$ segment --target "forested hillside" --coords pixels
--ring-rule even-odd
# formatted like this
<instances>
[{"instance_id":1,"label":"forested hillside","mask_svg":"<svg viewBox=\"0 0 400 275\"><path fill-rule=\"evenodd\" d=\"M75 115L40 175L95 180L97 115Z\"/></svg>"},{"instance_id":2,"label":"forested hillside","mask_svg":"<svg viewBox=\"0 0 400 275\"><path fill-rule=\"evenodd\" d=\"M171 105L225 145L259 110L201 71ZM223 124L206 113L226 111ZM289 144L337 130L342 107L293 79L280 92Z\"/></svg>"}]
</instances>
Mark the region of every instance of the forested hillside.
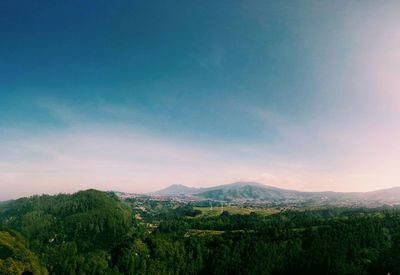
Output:
<instances>
[{"instance_id":1,"label":"forested hillside","mask_svg":"<svg viewBox=\"0 0 400 275\"><path fill-rule=\"evenodd\" d=\"M94 190L87 190L70 195L36 196L8 202L0 205L0 274L19 274L26 272L39 274L234 274L400 274L400 211L391 207L375 209L341 208L295 211L285 210L265 211L264 215L261 209L245 214L231 214L229 208L212 215L205 215L206 208L183 202L137 198L121 200L111 193L106 193Z\"/></svg>"},{"instance_id":2,"label":"forested hillside","mask_svg":"<svg viewBox=\"0 0 400 275\"><path fill-rule=\"evenodd\" d=\"M39 257L41 262L50 274L95 274L107 272L111 272L109 265L111 250L124 240L132 229L131 213L127 207L116 198L102 192L90 190L70 195L44 196L37 196L16 200L2 206L0 213L0 221L3 228L11 232L19 232L29 244L30 249Z\"/></svg>"}]
</instances>

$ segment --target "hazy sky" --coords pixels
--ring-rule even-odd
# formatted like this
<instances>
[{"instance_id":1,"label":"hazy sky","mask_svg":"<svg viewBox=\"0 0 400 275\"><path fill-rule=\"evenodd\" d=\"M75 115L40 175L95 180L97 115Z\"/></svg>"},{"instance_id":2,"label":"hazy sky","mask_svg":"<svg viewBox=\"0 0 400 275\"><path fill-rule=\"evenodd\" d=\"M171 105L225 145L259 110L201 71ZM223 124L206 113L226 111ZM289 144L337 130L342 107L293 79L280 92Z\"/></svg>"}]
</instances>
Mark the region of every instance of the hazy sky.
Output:
<instances>
[{"instance_id":1,"label":"hazy sky","mask_svg":"<svg viewBox=\"0 0 400 275\"><path fill-rule=\"evenodd\" d=\"M174 183L196 186L207 186L243 180L250 180L280 187L302 190L364 191L400 185L400 2L394 1L133 1L7 1L0 1L0 200L36 193L70 192L86 188L135 192L152 191Z\"/></svg>"}]
</instances>

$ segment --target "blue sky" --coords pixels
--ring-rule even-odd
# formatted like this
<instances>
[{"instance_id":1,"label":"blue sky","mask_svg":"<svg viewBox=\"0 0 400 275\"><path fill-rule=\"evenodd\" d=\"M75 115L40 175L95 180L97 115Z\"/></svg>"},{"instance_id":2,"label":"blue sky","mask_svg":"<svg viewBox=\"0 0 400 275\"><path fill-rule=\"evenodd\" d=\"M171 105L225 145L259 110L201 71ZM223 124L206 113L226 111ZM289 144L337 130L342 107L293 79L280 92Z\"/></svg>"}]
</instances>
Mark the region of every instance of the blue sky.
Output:
<instances>
[{"instance_id":1,"label":"blue sky","mask_svg":"<svg viewBox=\"0 0 400 275\"><path fill-rule=\"evenodd\" d=\"M70 1L1 1L0 6L0 151L0 185L3 191L0 199L35 193L68 192L84 188L117 189L125 191L149 191L174 183L203 186L242 180L255 180L271 185L304 190L334 190L345 191L368 190L398 185L398 146L396 140L400 135L396 120L400 108L399 81L395 78L400 71L399 4L394 1L239 1Z\"/></svg>"}]
</instances>

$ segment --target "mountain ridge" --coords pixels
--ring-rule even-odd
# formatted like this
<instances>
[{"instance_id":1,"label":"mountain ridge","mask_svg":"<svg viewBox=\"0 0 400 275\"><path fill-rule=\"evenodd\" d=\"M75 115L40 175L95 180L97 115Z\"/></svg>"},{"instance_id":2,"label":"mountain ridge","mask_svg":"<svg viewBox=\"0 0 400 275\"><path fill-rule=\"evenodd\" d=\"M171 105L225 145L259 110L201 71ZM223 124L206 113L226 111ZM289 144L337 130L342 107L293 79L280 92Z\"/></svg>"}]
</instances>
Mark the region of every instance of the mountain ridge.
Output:
<instances>
[{"instance_id":1,"label":"mountain ridge","mask_svg":"<svg viewBox=\"0 0 400 275\"><path fill-rule=\"evenodd\" d=\"M162 196L174 196L176 195L192 197L200 199L206 199L226 201L247 201L270 202L285 202L296 203L310 201L322 201L326 202L345 201L367 201L391 204L400 204L400 187L394 187L365 192L349 192L321 191L315 192L286 189L254 182L239 181L234 183L218 185L210 187L200 188L190 187L180 184L175 184L151 194Z\"/></svg>"},{"instance_id":2,"label":"mountain ridge","mask_svg":"<svg viewBox=\"0 0 400 275\"><path fill-rule=\"evenodd\" d=\"M159 190L155 192L150 193L150 195L168 196L175 195L182 195L196 192L196 191L200 190L200 188L190 187L180 184L173 184L163 189Z\"/></svg>"}]
</instances>

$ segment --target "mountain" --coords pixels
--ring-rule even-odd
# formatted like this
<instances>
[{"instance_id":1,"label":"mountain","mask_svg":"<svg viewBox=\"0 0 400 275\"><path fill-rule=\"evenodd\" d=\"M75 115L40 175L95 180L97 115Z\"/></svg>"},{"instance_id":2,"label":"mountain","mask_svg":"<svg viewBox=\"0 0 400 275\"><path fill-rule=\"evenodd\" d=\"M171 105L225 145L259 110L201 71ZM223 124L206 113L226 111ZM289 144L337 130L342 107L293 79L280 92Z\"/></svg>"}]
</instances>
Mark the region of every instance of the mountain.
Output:
<instances>
[{"instance_id":1,"label":"mountain","mask_svg":"<svg viewBox=\"0 0 400 275\"><path fill-rule=\"evenodd\" d=\"M151 195L166 196L186 195L192 194L197 192L200 190L199 188L189 187L179 184L175 184L166 188L153 193L151 193Z\"/></svg>"},{"instance_id":2,"label":"mountain","mask_svg":"<svg viewBox=\"0 0 400 275\"><path fill-rule=\"evenodd\" d=\"M262 201L273 200L298 200L302 193L298 191L283 189L271 186L264 185L256 182L236 182L234 183L205 188L198 188L188 187L184 185L172 185L159 191L152 193L152 195L163 196L173 196L182 195L205 199L220 200L258 200Z\"/></svg>"},{"instance_id":3,"label":"mountain","mask_svg":"<svg viewBox=\"0 0 400 275\"><path fill-rule=\"evenodd\" d=\"M334 192L330 191L322 192L306 192L284 189L266 185L255 182L236 182L234 183L205 188L194 188L181 185L173 185L152 194L162 196L186 196L197 199L201 199L237 202L274 203L303 203L326 204L337 205L360 204L400 204L400 187L379 190L368 192Z\"/></svg>"},{"instance_id":4,"label":"mountain","mask_svg":"<svg viewBox=\"0 0 400 275\"><path fill-rule=\"evenodd\" d=\"M360 197L366 200L373 201L384 201L389 204L398 203L400 198L400 187L391 187L393 188L384 189L373 191L362 193L361 192Z\"/></svg>"},{"instance_id":5,"label":"mountain","mask_svg":"<svg viewBox=\"0 0 400 275\"><path fill-rule=\"evenodd\" d=\"M254 182L238 182L230 184L217 186L215 187L207 188L195 194L195 196L209 199L222 200L284 200L297 198L300 192L291 190L282 189L270 186L264 185Z\"/></svg>"}]
</instances>

